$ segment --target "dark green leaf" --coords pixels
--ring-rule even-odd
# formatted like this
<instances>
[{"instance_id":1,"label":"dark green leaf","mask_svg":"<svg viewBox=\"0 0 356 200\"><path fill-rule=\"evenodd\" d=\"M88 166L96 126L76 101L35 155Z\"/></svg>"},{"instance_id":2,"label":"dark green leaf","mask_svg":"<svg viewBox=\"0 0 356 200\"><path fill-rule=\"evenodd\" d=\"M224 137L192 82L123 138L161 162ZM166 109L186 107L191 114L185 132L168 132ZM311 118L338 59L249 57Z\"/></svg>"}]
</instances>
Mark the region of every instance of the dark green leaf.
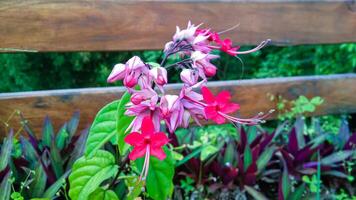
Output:
<instances>
[{"instance_id":1,"label":"dark green leaf","mask_svg":"<svg viewBox=\"0 0 356 200\"><path fill-rule=\"evenodd\" d=\"M181 160L177 163L176 162L176 167L177 167L185 163L192 158L197 156L202 151L203 147L200 147L194 150L194 151L186 156Z\"/></svg>"},{"instance_id":2,"label":"dark green leaf","mask_svg":"<svg viewBox=\"0 0 356 200\"><path fill-rule=\"evenodd\" d=\"M0 184L0 200L10 200L11 188L11 184L10 180L11 176L11 172L9 171L4 177Z\"/></svg>"},{"instance_id":3,"label":"dark green leaf","mask_svg":"<svg viewBox=\"0 0 356 200\"><path fill-rule=\"evenodd\" d=\"M71 171L67 171L59 178L46 190L42 196L45 198L47 198L54 199L54 198L61 187L63 187L70 172Z\"/></svg>"},{"instance_id":4,"label":"dark green leaf","mask_svg":"<svg viewBox=\"0 0 356 200\"><path fill-rule=\"evenodd\" d=\"M323 165L331 165L335 163L343 161L348 158L354 154L356 154L355 151L350 150L346 150L344 151L340 151L332 154L326 157L322 158L320 162L322 166Z\"/></svg>"},{"instance_id":5,"label":"dark green leaf","mask_svg":"<svg viewBox=\"0 0 356 200\"><path fill-rule=\"evenodd\" d=\"M13 146L13 130L11 129L9 134L7 138L5 138L3 144L1 148L0 157L0 171L4 170L8 164L10 159Z\"/></svg>"},{"instance_id":6,"label":"dark green leaf","mask_svg":"<svg viewBox=\"0 0 356 200\"><path fill-rule=\"evenodd\" d=\"M125 132L131 123L133 121L134 117L125 115L126 108L126 104L130 101L130 94L127 92L125 92L122 97L119 103L117 113L118 111L117 126L117 142L119 149L121 155L124 155L127 151L129 147L129 145L124 142L124 139L127 133Z\"/></svg>"},{"instance_id":7,"label":"dark green leaf","mask_svg":"<svg viewBox=\"0 0 356 200\"><path fill-rule=\"evenodd\" d=\"M85 155L87 156L91 156L113 137L115 136L116 132L117 112L117 108L119 104L119 99L108 104L104 107L98 112L90 129L86 145Z\"/></svg>"},{"instance_id":8,"label":"dark green leaf","mask_svg":"<svg viewBox=\"0 0 356 200\"><path fill-rule=\"evenodd\" d=\"M67 131L67 123L65 123L61 128L58 133L56 137L56 147L61 150L66 146L68 141L69 141L69 135Z\"/></svg>"},{"instance_id":9,"label":"dark green leaf","mask_svg":"<svg viewBox=\"0 0 356 200\"><path fill-rule=\"evenodd\" d=\"M256 162L259 173L260 172L264 169L273 155L276 149L276 147L275 146L271 146L269 147L263 151L263 152L257 160Z\"/></svg>"},{"instance_id":10,"label":"dark green leaf","mask_svg":"<svg viewBox=\"0 0 356 200\"><path fill-rule=\"evenodd\" d=\"M46 187L47 176L41 164L39 163L38 163L35 170L34 178L30 185L31 191L30 189L31 195L31 197L41 197Z\"/></svg>"},{"instance_id":11,"label":"dark green leaf","mask_svg":"<svg viewBox=\"0 0 356 200\"><path fill-rule=\"evenodd\" d=\"M44 121L42 132L42 141L44 146L50 147L53 139L54 139L54 132L52 123L49 117L47 115Z\"/></svg>"},{"instance_id":12,"label":"dark green leaf","mask_svg":"<svg viewBox=\"0 0 356 200\"><path fill-rule=\"evenodd\" d=\"M155 200L164 200L168 199L172 195L174 187L173 183L174 169L174 160L169 149L165 147L166 158L162 161L155 157L151 156L150 161L149 170L146 182L146 186L147 190L149 196ZM142 169L143 164L145 159L141 158L136 160L136 164L137 164L139 169Z\"/></svg>"},{"instance_id":13,"label":"dark green leaf","mask_svg":"<svg viewBox=\"0 0 356 200\"><path fill-rule=\"evenodd\" d=\"M253 160L252 159L252 152L249 146L250 145L246 145L246 147L244 153L244 171L246 171L250 165L251 165Z\"/></svg>"},{"instance_id":14,"label":"dark green leaf","mask_svg":"<svg viewBox=\"0 0 356 200\"><path fill-rule=\"evenodd\" d=\"M108 179L114 176L117 172L117 165L115 165L115 160L114 156L110 153L106 151L101 150L97 150L90 158L84 156L78 159L73 165L72 172L69 177L69 181L70 185L69 195L72 200L87 200L90 194L96 190L104 180Z\"/></svg>"},{"instance_id":15,"label":"dark green leaf","mask_svg":"<svg viewBox=\"0 0 356 200\"><path fill-rule=\"evenodd\" d=\"M288 199L293 200L301 200L302 198L303 192L304 194L306 187L304 182L303 184L302 184L297 188L296 189L294 192L289 195Z\"/></svg>"},{"instance_id":16,"label":"dark green leaf","mask_svg":"<svg viewBox=\"0 0 356 200\"><path fill-rule=\"evenodd\" d=\"M102 188L97 188L89 197L88 199L93 200L118 200L118 198L116 194L111 190L106 190Z\"/></svg>"},{"instance_id":17,"label":"dark green leaf","mask_svg":"<svg viewBox=\"0 0 356 200\"><path fill-rule=\"evenodd\" d=\"M267 199L263 194L252 187L245 185L244 187L247 192L256 200L267 200Z\"/></svg>"}]
</instances>

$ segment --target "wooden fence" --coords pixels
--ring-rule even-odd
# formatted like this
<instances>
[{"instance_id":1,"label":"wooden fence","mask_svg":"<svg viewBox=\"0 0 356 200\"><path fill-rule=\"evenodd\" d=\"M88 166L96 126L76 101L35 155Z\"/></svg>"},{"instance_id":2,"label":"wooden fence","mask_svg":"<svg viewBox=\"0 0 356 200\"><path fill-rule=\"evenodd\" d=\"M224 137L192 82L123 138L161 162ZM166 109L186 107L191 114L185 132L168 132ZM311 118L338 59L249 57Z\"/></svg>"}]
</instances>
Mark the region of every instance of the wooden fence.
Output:
<instances>
[{"instance_id":1,"label":"wooden fence","mask_svg":"<svg viewBox=\"0 0 356 200\"><path fill-rule=\"evenodd\" d=\"M39 0L2 0L0 4L0 51L7 52L87 51L99 51L158 49L162 48L166 42L171 39L175 25L184 26L190 20L196 23L202 22L218 31L223 30L239 23L237 30L226 33L226 37L230 37L241 44L256 44L265 39L271 38L274 45L316 44L352 42L356 42L356 5L354 1L340 1L254 0L248 1L244 0L224 1L212 0L202 1L196 0L192 1L174 0L161 1L157 0L107 0L99 1L59 0L55 1ZM356 112L356 74L343 74L342 75L316 76L213 82L209 85L215 92L225 89L232 91L234 100L241 104L241 117L251 116L260 111L267 111L275 106L275 102L270 101L268 95L280 95L288 99L294 99L299 95L323 97L326 101L315 114L348 113ZM21 110L38 132L42 124L42 120L45 115L49 115L54 121L56 127L69 118L72 111L79 109L82 113L81 122L81 127L88 126L100 107L114 99L119 98L125 88L111 87L109 88L96 88L5 93L0 94L0 118L5 119L16 109ZM168 86L173 93L178 90L180 84L173 84Z\"/></svg>"}]
</instances>

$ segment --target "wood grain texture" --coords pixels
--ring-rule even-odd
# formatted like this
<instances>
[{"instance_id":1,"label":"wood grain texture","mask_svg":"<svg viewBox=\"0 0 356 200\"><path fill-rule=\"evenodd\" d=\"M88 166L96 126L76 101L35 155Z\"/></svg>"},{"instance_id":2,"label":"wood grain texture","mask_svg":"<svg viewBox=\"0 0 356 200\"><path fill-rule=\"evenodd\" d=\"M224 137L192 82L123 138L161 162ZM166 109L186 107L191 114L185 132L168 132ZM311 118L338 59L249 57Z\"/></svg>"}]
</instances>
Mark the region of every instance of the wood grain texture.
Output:
<instances>
[{"instance_id":1,"label":"wood grain texture","mask_svg":"<svg viewBox=\"0 0 356 200\"><path fill-rule=\"evenodd\" d=\"M238 28L225 34L226 37L230 37L238 44L256 44L268 38L272 39L273 44L281 45L323 43L356 42L356 4L352 1L347 0L343 1L339 0L330 1L278 0L252 1L242 0L220 1L216 0L202 1L189 1L171 0L167 1L137 0L104 0L100 1L90 0L85 1L79 0L58 0L54 1L42 0L1 0L0 5L0 51L101 51L149 49L162 49L165 43L170 40L175 30L175 25L185 27L189 19L198 24L202 22L217 31L221 31L240 23Z\"/></svg>"},{"instance_id":2,"label":"wood grain texture","mask_svg":"<svg viewBox=\"0 0 356 200\"><path fill-rule=\"evenodd\" d=\"M208 85L215 94L222 90L227 90L231 92L233 100L241 105L241 109L239 113L240 117L250 117L262 111L265 112L276 107L276 103L269 100L268 94L275 95L281 95L285 98L290 100L295 99L300 95L304 95L308 97L319 96L325 99L325 103L318 109L315 115L342 113L356 113L356 74L343 74L341 75L317 76L307 76L287 78L278 78L232 81L226 81L212 82ZM40 133L42 121L46 115L51 116L57 130L62 123L69 119L73 111L80 110L81 114L80 128L88 127L92 121L96 113L106 104L120 97L125 90L123 87L110 87L108 88L98 88L55 90L30 92L8 93L0 94L0 116L4 121L15 109L20 110L29 121L37 133ZM181 87L180 83L166 86L169 93L177 93ZM19 124L18 119L14 118L10 123L13 127L18 128ZM3 127L1 127L1 135L4 135Z\"/></svg>"}]
</instances>

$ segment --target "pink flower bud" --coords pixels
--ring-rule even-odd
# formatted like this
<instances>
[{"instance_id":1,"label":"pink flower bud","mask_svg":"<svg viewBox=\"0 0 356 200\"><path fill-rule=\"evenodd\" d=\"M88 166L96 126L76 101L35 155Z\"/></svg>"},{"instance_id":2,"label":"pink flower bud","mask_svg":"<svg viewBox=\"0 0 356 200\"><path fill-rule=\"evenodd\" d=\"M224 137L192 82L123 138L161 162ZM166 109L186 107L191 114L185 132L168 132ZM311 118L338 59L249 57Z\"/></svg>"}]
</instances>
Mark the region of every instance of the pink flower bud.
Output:
<instances>
[{"instance_id":1,"label":"pink flower bud","mask_svg":"<svg viewBox=\"0 0 356 200\"><path fill-rule=\"evenodd\" d=\"M131 70L135 70L140 68L145 67L145 65L142 61L138 56L133 56L133 57L129 59L126 63L127 67Z\"/></svg>"},{"instance_id":2,"label":"pink flower bud","mask_svg":"<svg viewBox=\"0 0 356 200\"><path fill-rule=\"evenodd\" d=\"M183 69L181 73L180 72L180 77L182 81L190 86L191 86L197 83L198 79L198 74L193 71L194 70L188 69Z\"/></svg>"},{"instance_id":3,"label":"pink flower bud","mask_svg":"<svg viewBox=\"0 0 356 200\"><path fill-rule=\"evenodd\" d=\"M204 73L207 77L211 77L215 76L217 68L216 70L216 67L213 65L207 65L202 69L204 69Z\"/></svg>"},{"instance_id":4,"label":"pink flower bud","mask_svg":"<svg viewBox=\"0 0 356 200\"><path fill-rule=\"evenodd\" d=\"M140 104L144 99L145 101L145 99L142 95L138 93L134 93L131 97L131 99L130 99L133 104L136 105Z\"/></svg>"},{"instance_id":5,"label":"pink flower bud","mask_svg":"<svg viewBox=\"0 0 356 200\"><path fill-rule=\"evenodd\" d=\"M138 78L140 74L134 71L133 71L129 74L125 76L127 77L125 77L123 82L125 86L130 88L134 87L137 83L138 82Z\"/></svg>"},{"instance_id":6,"label":"pink flower bud","mask_svg":"<svg viewBox=\"0 0 356 200\"><path fill-rule=\"evenodd\" d=\"M114 67L107 80L107 82L111 83L124 78L126 74L126 66L123 64L116 64Z\"/></svg>"},{"instance_id":7,"label":"pink flower bud","mask_svg":"<svg viewBox=\"0 0 356 200\"><path fill-rule=\"evenodd\" d=\"M167 84L168 80L167 79L167 72L165 68L161 67L155 67L150 70L150 74L153 78L156 83L157 84L161 86Z\"/></svg>"}]
</instances>

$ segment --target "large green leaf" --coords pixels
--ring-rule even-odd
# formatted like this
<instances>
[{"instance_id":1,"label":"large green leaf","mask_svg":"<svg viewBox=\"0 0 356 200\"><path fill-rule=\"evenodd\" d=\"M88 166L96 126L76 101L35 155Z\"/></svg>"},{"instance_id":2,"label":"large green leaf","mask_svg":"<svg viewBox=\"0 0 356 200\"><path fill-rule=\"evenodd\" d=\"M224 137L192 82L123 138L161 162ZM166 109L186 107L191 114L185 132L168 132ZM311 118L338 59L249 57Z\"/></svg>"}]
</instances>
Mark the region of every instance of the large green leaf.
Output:
<instances>
[{"instance_id":1,"label":"large green leaf","mask_svg":"<svg viewBox=\"0 0 356 200\"><path fill-rule=\"evenodd\" d=\"M146 181L146 185L147 191L149 196L155 200L164 200L168 199L172 195L174 187L173 183L174 169L174 160L170 151L168 148L164 148L167 157L162 161L155 157L151 156L150 159L149 169ZM143 164L145 159L141 158L136 160L139 169L142 169Z\"/></svg>"},{"instance_id":2,"label":"large green leaf","mask_svg":"<svg viewBox=\"0 0 356 200\"><path fill-rule=\"evenodd\" d=\"M129 149L129 145L125 143L124 139L127 133L128 132L125 132L131 123L133 121L134 117L125 115L126 108L126 104L130 101L130 94L127 92L125 92L120 101L118 107L117 127L117 141L119 149L121 155L124 155L127 151Z\"/></svg>"},{"instance_id":3,"label":"large green leaf","mask_svg":"<svg viewBox=\"0 0 356 200\"><path fill-rule=\"evenodd\" d=\"M88 199L93 200L118 200L118 198L116 194L111 190L106 190L102 188L97 188L89 197Z\"/></svg>"},{"instance_id":4,"label":"large green leaf","mask_svg":"<svg viewBox=\"0 0 356 200\"><path fill-rule=\"evenodd\" d=\"M116 100L108 104L104 107L98 112L90 129L86 145L85 155L90 157L116 134L117 109L118 106L120 101Z\"/></svg>"},{"instance_id":5,"label":"large green leaf","mask_svg":"<svg viewBox=\"0 0 356 200\"><path fill-rule=\"evenodd\" d=\"M244 187L247 192L256 200L267 200L267 198L260 192L255 189L255 188L245 185Z\"/></svg>"},{"instance_id":6,"label":"large green leaf","mask_svg":"<svg viewBox=\"0 0 356 200\"><path fill-rule=\"evenodd\" d=\"M115 160L114 156L110 153L106 151L102 150L97 150L93 156L88 158L89 157L84 156L78 159L73 165L72 172L69 177L69 181L70 185L69 195L72 200L87 200L90 194L96 190L104 180L114 176L117 172L117 167L115 164Z\"/></svg>"}]
</instances>

